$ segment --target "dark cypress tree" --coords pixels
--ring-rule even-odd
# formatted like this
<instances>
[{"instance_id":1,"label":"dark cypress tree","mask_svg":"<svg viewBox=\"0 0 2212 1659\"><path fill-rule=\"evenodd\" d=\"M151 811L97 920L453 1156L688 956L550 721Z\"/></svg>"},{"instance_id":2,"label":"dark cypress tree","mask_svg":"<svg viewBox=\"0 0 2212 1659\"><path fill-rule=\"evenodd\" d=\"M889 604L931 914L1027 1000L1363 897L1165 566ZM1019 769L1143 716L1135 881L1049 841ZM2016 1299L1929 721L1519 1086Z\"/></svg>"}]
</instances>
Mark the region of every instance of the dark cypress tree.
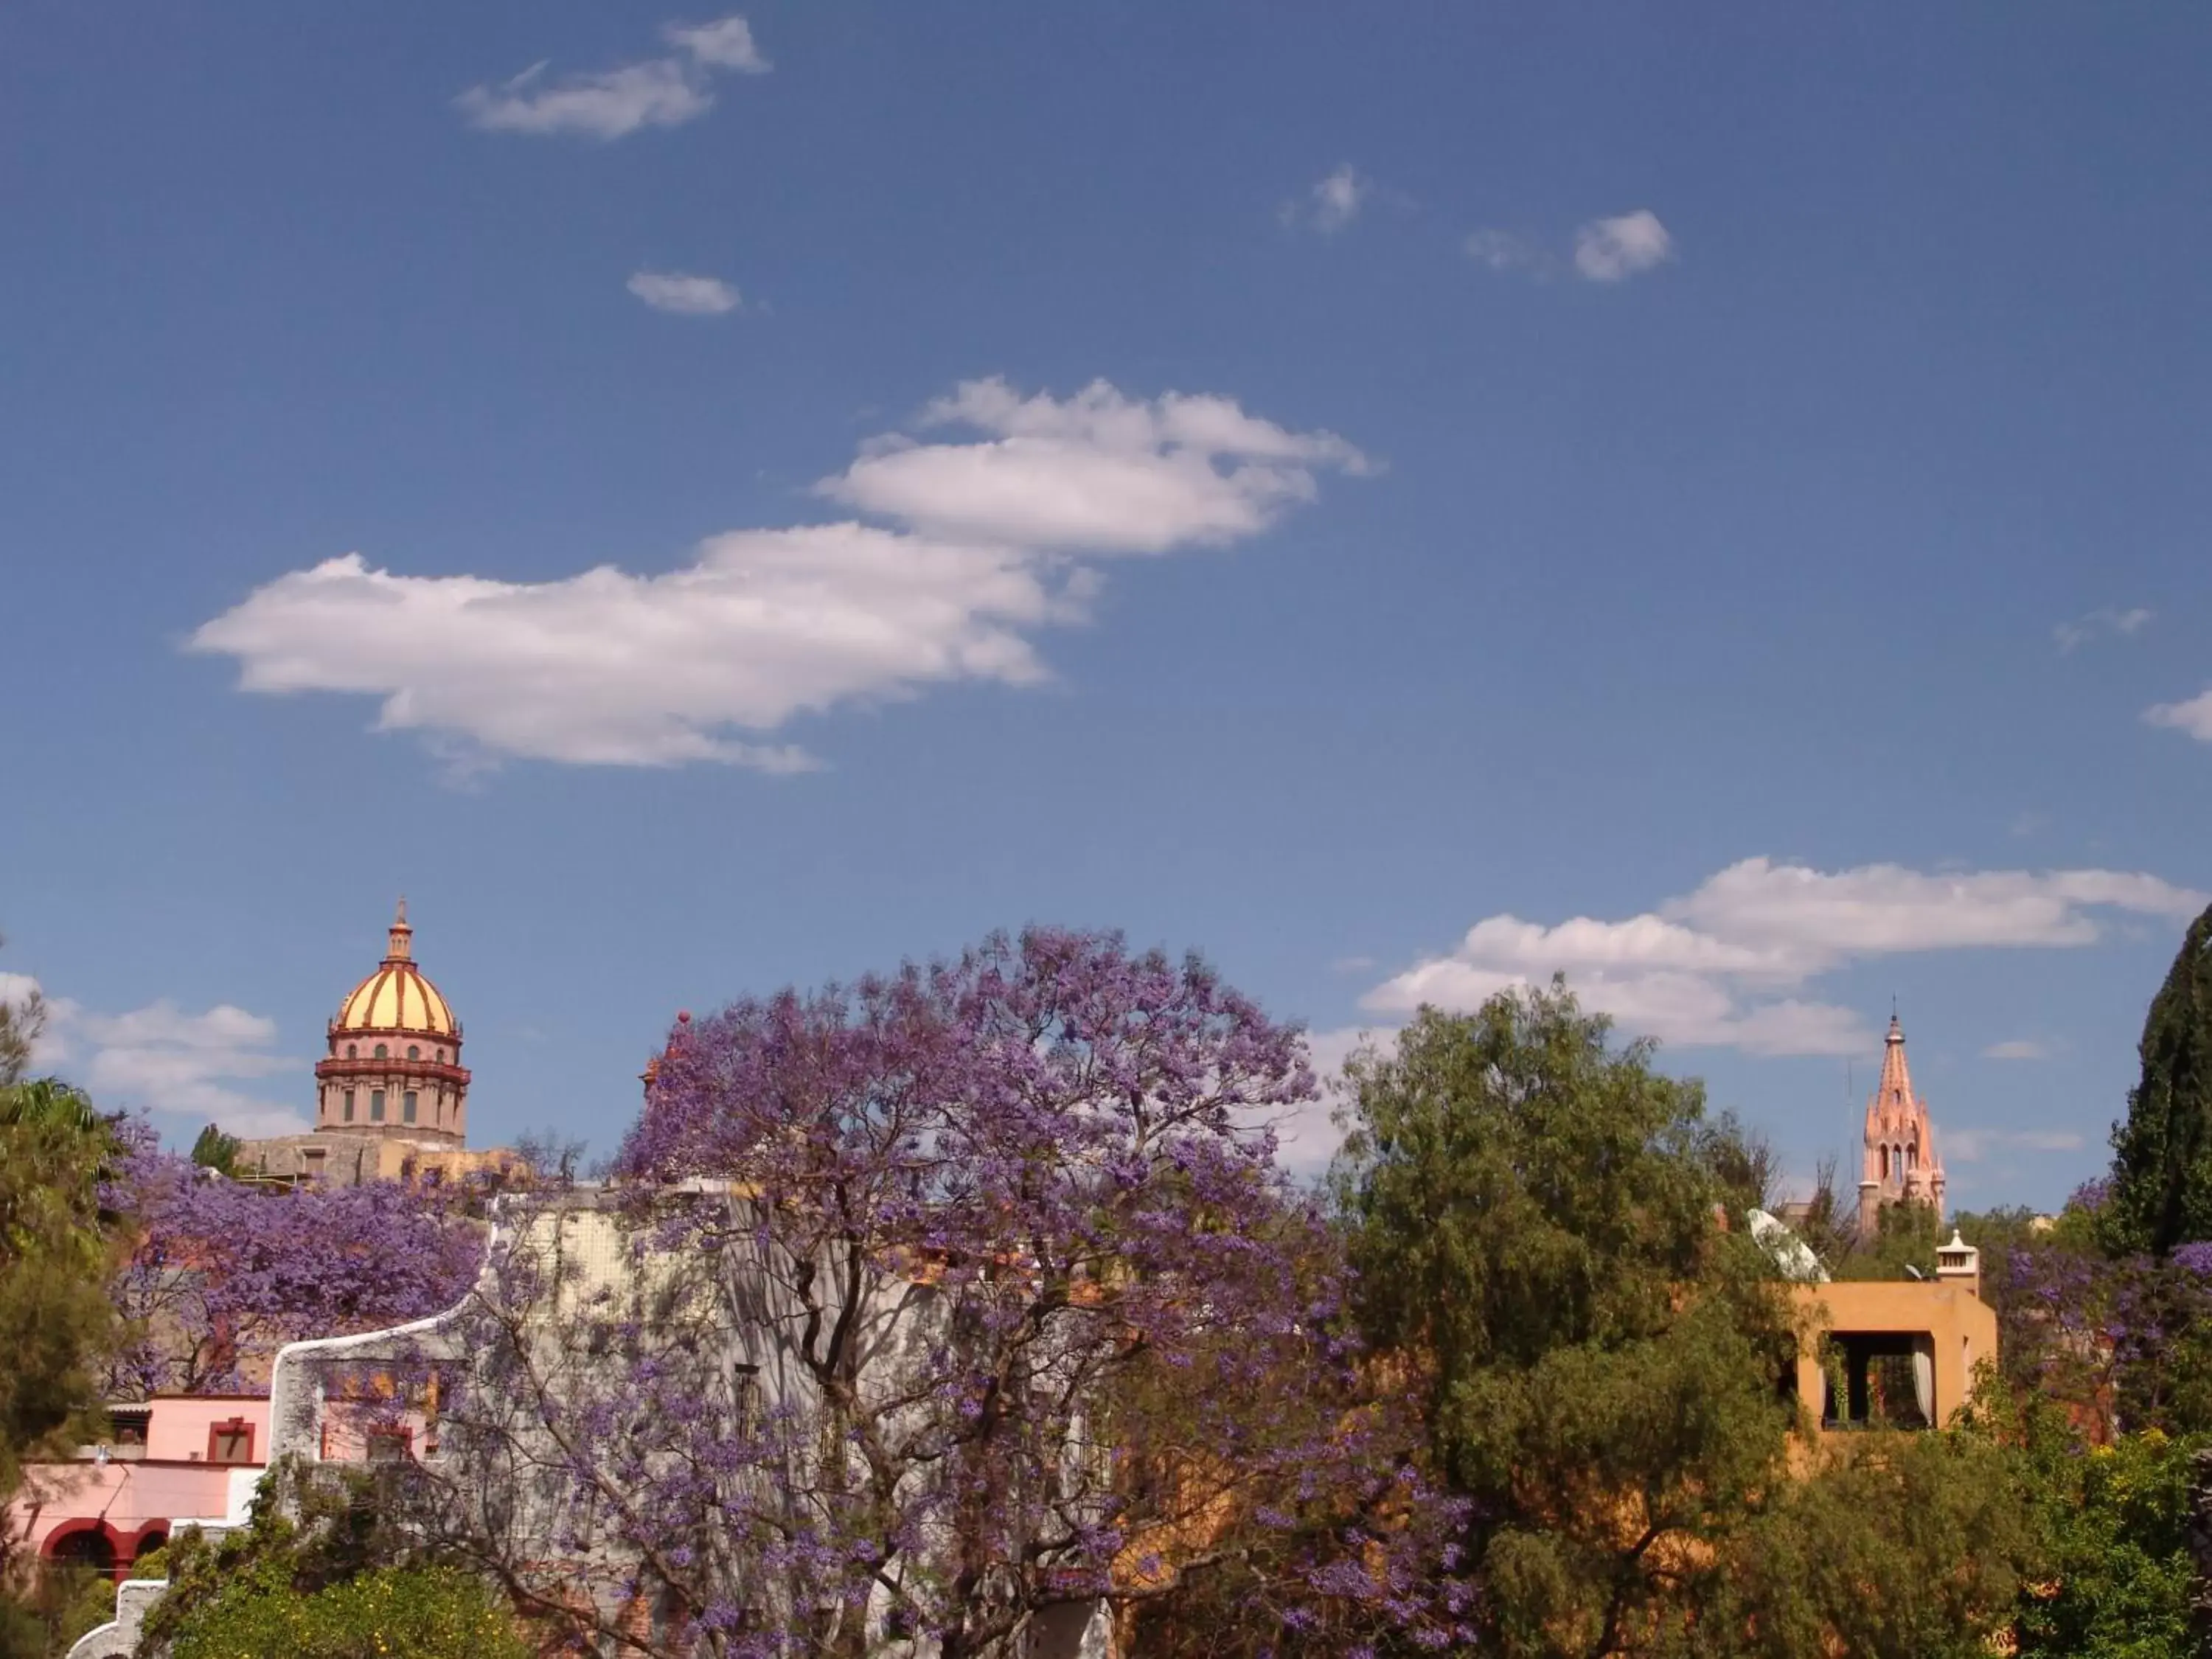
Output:
<instances>
[{"instance_id":1,"label":"dark cypress tree","mask_svg":"<svg viewBox=\"0 0 2212 1659\"><path fill-rule=\"evenodd\" d=\"M2161 1255L2180 1243L2212 1238L2212 908L2191 924L2168 975L2149 1008L2140 1046L2141 1080L2130 1093L2128 1116L2113 1129L2115 1156L2112 1198L2106 1212L2108 1245L2120 1250L2148 1249Z\"/></svg>"}]
</instances>

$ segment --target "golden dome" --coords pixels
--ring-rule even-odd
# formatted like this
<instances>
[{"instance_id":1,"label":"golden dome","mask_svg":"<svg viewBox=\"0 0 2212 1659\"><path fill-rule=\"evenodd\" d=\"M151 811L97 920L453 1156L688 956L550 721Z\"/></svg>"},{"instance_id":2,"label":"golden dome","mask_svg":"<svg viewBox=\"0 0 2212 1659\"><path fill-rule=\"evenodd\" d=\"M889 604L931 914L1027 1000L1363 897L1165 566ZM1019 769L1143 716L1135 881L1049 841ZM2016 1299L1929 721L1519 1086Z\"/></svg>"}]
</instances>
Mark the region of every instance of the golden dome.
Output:
<instances>
[{"instance_id":1,"label":"golden dome","mask_svg":"<svg viewBox=\"0 0 2212 1659\"><path fill-rule=\"evenodd\" d=\"M458 1036L458 1025L445 999L432 982L419 971L411 958L411 934L403 899L390 930L388 953L375 972L362 981L345 999L333 1023L333 1031L362 1030L419 1032L450 1038Z\"/></svg>"}]
</instances>

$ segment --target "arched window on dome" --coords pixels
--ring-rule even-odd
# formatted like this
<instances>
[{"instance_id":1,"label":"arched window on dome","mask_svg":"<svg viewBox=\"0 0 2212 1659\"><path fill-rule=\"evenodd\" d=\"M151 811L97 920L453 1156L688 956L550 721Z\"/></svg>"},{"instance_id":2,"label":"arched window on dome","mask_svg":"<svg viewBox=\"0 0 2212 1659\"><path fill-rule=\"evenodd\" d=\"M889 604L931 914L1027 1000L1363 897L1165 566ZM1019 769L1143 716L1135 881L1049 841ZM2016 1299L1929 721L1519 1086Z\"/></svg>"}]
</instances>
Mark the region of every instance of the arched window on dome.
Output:
<instances>
[{"instance_id":1,"label":"arched window on dome","mask_svg":"<svg viewBox=\"0 0 2212 1659\"><path fill-rule=\"evenodd\" d=\"M419 1045L411 1044L408 1046L406 1057L410 1061L419 1060L421 1053Z\"/></svg>"},{"instance_id":2,"label":"arched window on dome","mask_svg":"<svg viewBox=\"0 0 2212 1659\"><path fill-rule=\"evenodd\" d=\"M441 1048L437 1050L435 1054L436 1063L444 1064L446 1060L445 1051Z\"/></svg>"},{"instance_id":3,"label":"arched window on dome","mask_svg":"<svg viewBox=\"0 0 2212 1659\"><path fill-rule=\"evenodd\" d=\"M358 1057L358 1044L349 1042L346 1048L346 1057L351 1059Z\"/></svg>"},{"instance_id":4,"label":"arched window on dome","mask_svg":"<svg viewBox=\"0 0 2212 1659\"><path fill-rule=\"evenodd\" d=\"M387 1044L379 1043L374 1046L373 1052L373 1058L381 1060L388 1057Z\"/></svg>"}]
</instances>

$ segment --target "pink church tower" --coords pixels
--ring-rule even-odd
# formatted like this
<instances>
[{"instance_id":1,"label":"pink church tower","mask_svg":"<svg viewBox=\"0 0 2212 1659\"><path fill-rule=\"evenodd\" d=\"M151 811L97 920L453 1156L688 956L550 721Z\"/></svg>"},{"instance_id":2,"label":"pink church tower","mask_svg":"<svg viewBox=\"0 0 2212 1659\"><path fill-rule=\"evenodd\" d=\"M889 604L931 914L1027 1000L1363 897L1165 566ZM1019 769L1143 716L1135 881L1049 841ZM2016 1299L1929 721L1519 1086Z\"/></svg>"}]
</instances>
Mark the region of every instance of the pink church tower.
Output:
<instances>
[{"instance_id":1,"label":"pink church tower","mask_svg":"<svg viewBox=\"0 0 2212 1659\"><path fill-rule=\"evenodd\" d=\"M1859 1224L1863 1233L1874 1231L1881 1206L1899 1202L1913 1202L1932 1206L1940 1221L1944 1212L1945 1175L1936 1146L1926 1102L1914 1094L1906 1061L1905 1039L1899 1019L1893 1012L1886 1039L1884 1060L1877 1087L1868 1105L1864 1131L1863 1172L1859 1188Z\"/></svg>"}]
</instances>

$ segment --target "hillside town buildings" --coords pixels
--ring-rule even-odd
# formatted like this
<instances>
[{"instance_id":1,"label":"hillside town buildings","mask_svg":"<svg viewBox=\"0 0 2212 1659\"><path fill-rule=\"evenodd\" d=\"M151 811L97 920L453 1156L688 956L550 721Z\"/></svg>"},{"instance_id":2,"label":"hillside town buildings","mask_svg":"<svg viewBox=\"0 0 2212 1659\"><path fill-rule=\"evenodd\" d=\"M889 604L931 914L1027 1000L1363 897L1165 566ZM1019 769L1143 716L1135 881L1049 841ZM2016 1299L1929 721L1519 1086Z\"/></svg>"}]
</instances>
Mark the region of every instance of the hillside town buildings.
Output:
<instances>
[{"instance_id":1,"label":"hillside town buildings","mask_svg":"<svg viewBox=\"0 0 2212 1659\"><path fill-rule=\"evenodd\" d=\"M76 1560L117 1577L185 1525L216 1529L240 1525L266 1466L288 1454L311 1466L407 1461L443 1493L451 1519L489 1538L520 1573L548 1573L640 1631L665 1615L647 1601L605 1598L634 1575L586 1502L556 1476L564 1462L544 1420L511 1392L515 1376L567 1381L580 1401L598 1395L592 1348L577 1339L584 1305L673 1295L690 1285L698 1268L647 1249L611 1190L586 1188L501 1208L507 1279L489 1261L475 1293L451 1312L385 1331L292 1343L276 1357L270 1398L168 1397L112 1409L112 1442L33 1471L8 1520L41 1557ZM404 902L389 927L385 957L338 1004L316 1073L315 1127L308 1133L244 1142L236 1165L247 1180L345 1183L504 1166L513 1153L467 1147L468 1069L462 1065L462 1022L416 960ZM1979 1295L1978 1257L1954 1234L1934 1280L1832 1284L1802 1243L1778 1228L1781 1246L1764 1236L1808 1317L1784 1381L1821 1433L1937 1427L1966 1401L1975 1366L1996 1354L1996 1316ZM777 1348L776 1282L736 1249L715 1267L709 1300L726 1310L749 1310L684 1356L705 1389L750 1391L724 1407L745 1414L805 1410L809 1384ZM1926 1102L1912 1091L1900 1024L1892 1018L1879 1081L1866 1110L1858 1216L1871 1229L1886 1204L1944 1205L1944 1178ZM1040 1626L1030 1648L1036 1659L1090 1659L1110 1650L1112 1620L1103 1604L1077 1602ZM927 1273L900 1275L870 1318L891 1353L933 1316ZM132 1583L118 1594L118 1619L80 1642L71 1659L120 1659L159 1585ZM513 1301L515 1253L545 1262L542 1297L521 1307ZM440 1413L441 1384L428 1375L476 1404L465 1413ZM880 1645L890 1632L888 1605L869 1608L870 1639ZM497 1470L538 1472L498 1491Z\"/></svg>"}]
</instances>

